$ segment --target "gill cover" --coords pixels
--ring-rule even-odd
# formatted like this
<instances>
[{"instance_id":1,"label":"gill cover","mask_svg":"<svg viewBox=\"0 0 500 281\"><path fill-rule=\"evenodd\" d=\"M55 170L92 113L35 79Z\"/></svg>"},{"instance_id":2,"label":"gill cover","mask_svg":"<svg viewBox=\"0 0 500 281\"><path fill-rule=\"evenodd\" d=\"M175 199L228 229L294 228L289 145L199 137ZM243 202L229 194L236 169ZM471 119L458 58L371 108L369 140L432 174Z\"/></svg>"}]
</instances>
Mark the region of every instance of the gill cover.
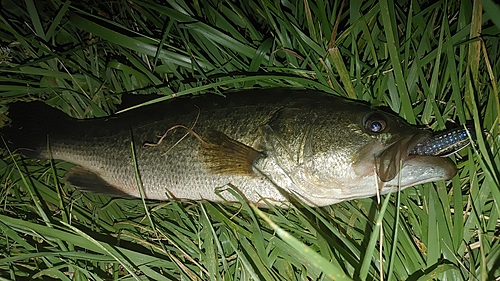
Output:
<instances>
[{"instance_id":1,"label":"gill cover","mask_svg":"<svg viewBox=\"0 0 500 281\"><path fill-rule=\"evenodd\" d=\"M309 169L313 163L309 162L312 148L311 143L314 125L317 119L317 115L312 109L307 107L297 108L281 108L274 113L268 122L261 127L267 156L274 158L278 165L292 182L303 191L312 196L317 197L321 197L325 196L327 190L322 186L317 177Z\"/></svg>"},{"instance_id":2,"label":"gill cover","mask_svg":"<svg viewBox=\"0 0 500 281\"><path fill-rule=\"evenodd\" d=\"M337 202L351 196L344 194L347 186L352 185L352 179L356 176L351 165L351 160L353 153L358 151L363 146L364 140L360 138L359 123L369 108L341 100L334 103L300 103L295 107L283 108L275 112L269 120L261 128L263 136L265 150L268 158L273 159L282 171L287 182L292 182L293 191L305 198L324 199L331 203Z\"/></svg>"}]
</instances>

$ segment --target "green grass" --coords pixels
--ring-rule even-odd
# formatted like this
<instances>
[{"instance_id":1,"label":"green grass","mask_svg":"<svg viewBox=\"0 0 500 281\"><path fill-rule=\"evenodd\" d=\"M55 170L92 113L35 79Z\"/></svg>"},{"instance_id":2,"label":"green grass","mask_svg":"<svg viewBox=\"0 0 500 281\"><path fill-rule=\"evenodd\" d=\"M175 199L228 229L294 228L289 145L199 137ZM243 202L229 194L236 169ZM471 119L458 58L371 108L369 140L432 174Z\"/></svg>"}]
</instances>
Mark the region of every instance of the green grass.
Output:
<instances>
[{"instance_id":1,"label":"green grass","mask_svg":"<svg viewBox=\"0 0 500 281\"><path fill-rule=\"evenodd\" d=\"M223 205L206 202L146 202L82 193L64 184L62 177L68 168L68 163L25 160L4 150L0 164L2 188L0 192L0 280L110 280L329 280L332 276L338 280L493 280L500 276L499 218L500 214L499 98L500 46L499 6L492 0L476 1L326 1L253 1L162 1L161 5L153 1L13 1L5 0L0 11L0 102L41 99L77 118L104 116L114 112L124 96L135 94L160 94L164 100L175 96L260 86L307 87L388 106L411 123L442 131L450 121L461 125L473 119L479 136L475 145L452 157L458 163L459 174L450 181L426 184L384 197L379 205L374 198L355 200L327 207L257 210L247 205Z\"/></svg>"}]
</instances>

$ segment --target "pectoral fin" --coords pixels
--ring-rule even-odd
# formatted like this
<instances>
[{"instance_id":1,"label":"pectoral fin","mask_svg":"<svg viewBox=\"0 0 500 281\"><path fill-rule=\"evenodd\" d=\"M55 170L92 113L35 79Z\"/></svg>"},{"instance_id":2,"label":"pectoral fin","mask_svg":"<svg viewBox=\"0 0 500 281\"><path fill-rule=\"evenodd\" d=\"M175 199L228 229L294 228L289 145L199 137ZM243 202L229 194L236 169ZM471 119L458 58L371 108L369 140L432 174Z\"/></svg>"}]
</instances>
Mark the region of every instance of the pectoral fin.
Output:
<instances>
[{"instance_id":1,"label":"pectoral fin","mask_svg":"<svg viewBox=\"0 0 500 281\"><path fill-rule=\"evenodd\" d=\"M249 175L253 175L254 173L252 166L259 159L264 156L262 153L242 143L232 139L225 135L223 132L213 131L203 136L203 147L200 149L199 154L201 160L208 171L215 174L226 174Z\"/></svg>"},{"instance_id":2,"label":"pectoral fin","mask_svg":"<svg viewBox=\"0 0 500 281\"><path fill-rule=\"evenodd\" d=\"M110 184L103 179L97 174L84 168L79 166L75 166L66 174L65 178L67 182L74 186L83 191L96 193L103 194L116 197L131 197L131 196L122 191L117 187Z\"/></svg>"}]
</instances>

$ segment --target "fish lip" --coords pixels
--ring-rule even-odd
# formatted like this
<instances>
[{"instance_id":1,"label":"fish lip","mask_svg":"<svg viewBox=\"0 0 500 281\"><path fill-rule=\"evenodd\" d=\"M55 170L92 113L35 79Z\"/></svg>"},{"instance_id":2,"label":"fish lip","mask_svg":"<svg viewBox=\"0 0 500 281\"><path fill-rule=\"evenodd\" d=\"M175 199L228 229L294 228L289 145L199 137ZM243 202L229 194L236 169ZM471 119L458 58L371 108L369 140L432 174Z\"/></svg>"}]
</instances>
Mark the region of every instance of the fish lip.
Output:
<instances>
[{"instance_id":1,"label":"fish lip","mask_svg":"<svg viewBox=\"0 0 500 281\"><path fill-rule=\"evenodd\" d=\"M436 157L434 156L426 155L412 154L412 153L417 146L421 144L423 144L432 138L432 133L428 131L422 131L426 133L424 134L421 133L421 132L414 135L413 137L418 136L419 136L418 140L414 143L408 146L406 158L414 156L425 156Z\"/></svg>"},{"instance_id":2,"label":"fish lip","mask_svg":"<svg viewBox=\"0 0 500 281\"><path fill-rule=\"evenodd\" d=\"M402 166L404 166L407 161L412 159L411 153L417 145L424 142L432 137L432 133L428 131L422 130L422 131L402 137L388 145L377 157L377 168L379 179L384 182L390 181L398 175ZM434 156L425 156L429 158Z\"/></svg>"},{"instance_id":3,"label":"fish lip","mask_svg":"<svg viewBox=\"0 0 500 281\"><path fill-rule=\"evenodd\" d=\"M394 187L401 188L439 180L447 180L456 175L457 171L456 165L449 158L445 157L422 155L410 155L405 161L405 163L398 175L393 179L384 183L384 187L386 190Z\"/></svg>"},{"instance_id":4,"label":"fish lip","mask_svg":"<svg viewBox=\"0 0 500 281\"><path fill-rule=\"evenodd\" d=\"M390 144L386 149L386 150L390 149L394 146L398 146L399 147L404 148L403 159L405 159L410 156L415 155L411 153L418 145L422 144L431 139L433 135L430 131L424 130L422 130L419 132L400 139ZM428 155L418 155L421 156L430 156ZM419 154L414 154L417 155Z\"/></svg>"},{"instance_id":5,"label":"fish lip","mask_svg":"<svg viewBox=\"0 0 500 281\"><path fill-rule=\"evenodd\" d=\"M413 137L418 136L418 141L417 141L410 147L408 147L412 150L418 145L425 142L430 139L431 139L432 135L432 133L428 131L423 131L413 135L415 136Z\"/></svg>"},{"instance_id":6,"label":"fish lip","mask_svg":"<svg viewBox=\"0 0 500 281\"><path fill-rule=\"evenodd\" d=\"M432 181L444 179L449 179L455 175L457 171L454 163L445 156L418 154L411 154L417 146L433 138L433 134L429 131L424 131L402 138L390 145L387 149L383 151L379 157L378 166L379 177L382 182L396 184L395 180L404 173L415 181L407 181L404 186L407 186ZM419 170L422 175L427 173L428 177L416 175L411 171L407 171L411 169ZM439 171L441 172L430 175L432 171Z\"/></svg>"}]
</instances>

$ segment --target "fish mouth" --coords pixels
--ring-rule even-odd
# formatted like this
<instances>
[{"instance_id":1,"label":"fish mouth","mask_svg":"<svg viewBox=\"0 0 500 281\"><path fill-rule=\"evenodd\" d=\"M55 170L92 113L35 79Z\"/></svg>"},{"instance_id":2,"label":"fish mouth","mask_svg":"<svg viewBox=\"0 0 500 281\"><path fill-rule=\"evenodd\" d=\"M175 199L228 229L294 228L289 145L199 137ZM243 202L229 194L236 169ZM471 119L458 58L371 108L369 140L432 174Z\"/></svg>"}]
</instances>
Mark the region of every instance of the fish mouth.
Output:
<instances>
[{"instance_id":1,"label":"fish mouth","mask_svg":"<svg viewBox=\"0 0 500 281\"><path fill-rule=\"evenodd\" d=\"M380 180L387 183L395 183L406 186L443 179L449 179L455 175L457 170L455 166L447 156L460 150L467 146L470 142L470 137L474 138L473 131L470 127L466 128L458 128L450 130L434 135L427 131L423 131L416 134L405 137L392 144L379 155L376 160L377 166L377 170Z\"/></svg>"},{"instance_id":2,"label":"fish mouth","mask_svg":"<svg viewBox=\"0 0 500 281\"><path fill-rule=\"evenodd\" d=\"M405 160L397 176L390 180L384 183L384 188L386 192L382 191L381 193L385 193L389 191L388 188L394 187L403 188L420 184L442 180L450 180L457 172L456 166L448 157L413 155L409 155Z\"/></svg>"},{"instance_id":3,"label":"fish mouth","mask_svg":"<svg viewBox=\"0 0 500 281\"><path fill-rule=\"evenodd\" d=\"M393 143L382 152L376 159L377 172L380 180L384 182L388 182L394 179L399 174L401 169L405 166L406 162L410 161L418 155L411 154L419 144L423 144L430 140L432 136L430 132L424 131L419 133L405 137ZM425 157L434 157L432 156L422 156Z\"/></svg>"}]
</instances>

